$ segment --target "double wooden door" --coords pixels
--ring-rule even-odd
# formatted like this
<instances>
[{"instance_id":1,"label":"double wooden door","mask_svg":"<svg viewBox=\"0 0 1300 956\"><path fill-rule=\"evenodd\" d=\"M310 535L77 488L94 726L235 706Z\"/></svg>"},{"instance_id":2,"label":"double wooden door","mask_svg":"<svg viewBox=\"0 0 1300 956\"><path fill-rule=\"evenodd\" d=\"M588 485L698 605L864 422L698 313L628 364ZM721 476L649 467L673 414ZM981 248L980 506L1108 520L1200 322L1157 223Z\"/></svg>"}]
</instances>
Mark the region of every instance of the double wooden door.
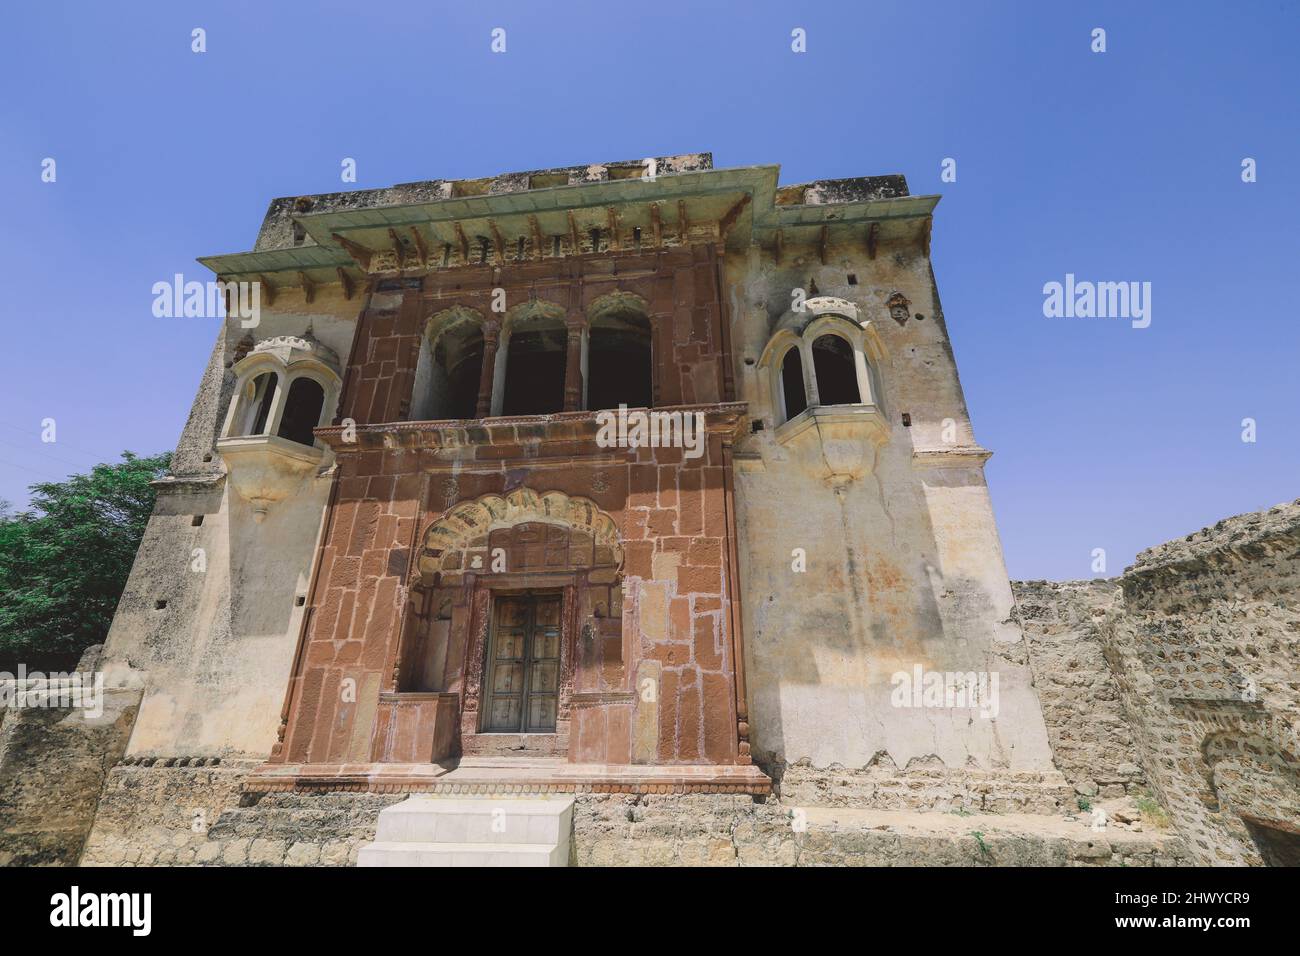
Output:
<instances>
[{"instance_id":1,"label":"double wooden door","mask_svg":"<svg viewBox=\"0 0 1300 956\"><path fill-rule=\"evenodd\" d=\"M561 623L561 596L557 592L496 596L492 635L487 657L487 695L483 731L497 733L554 733L556 726L560 661Z\"/></svg>"}]
</instances>

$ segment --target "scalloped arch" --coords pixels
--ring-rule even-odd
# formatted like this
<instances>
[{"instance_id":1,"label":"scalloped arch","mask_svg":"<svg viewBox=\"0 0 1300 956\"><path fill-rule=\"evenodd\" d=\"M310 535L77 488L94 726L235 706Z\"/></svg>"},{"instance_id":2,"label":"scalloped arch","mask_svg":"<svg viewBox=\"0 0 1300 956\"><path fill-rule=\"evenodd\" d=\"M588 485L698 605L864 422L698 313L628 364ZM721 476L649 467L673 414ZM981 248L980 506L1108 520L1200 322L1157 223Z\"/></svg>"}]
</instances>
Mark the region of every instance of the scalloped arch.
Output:
<instances>
[{"instance_id":1,"label":"scalloped arch","mask_svg":"<svg viewBox=\"0 0 1300 956\"><path fill-rule=\"evenodd\" d=\"M631 311L645 316L649 315L649 308L647 300L633 292L618 290L601 296L594 300L587 308L588 322L593 323L615 313Z\"/></svg>"},{"instance_id":2,"label":"scalloped arch","mask_svg":"<svg viewBox=\"0 0 1300 956\"><path fill-rule=\"evenodd\" d=\"M623 550L616 522L592 500L558 491L540 492L525 486L503 495L491 494L456 504L431 524L422 537L422 548L418 564L421 575L430 577L442 570L444 555L466 551L491 531L526 522L540 522L563 526L591 535L598 549L606 549L614 570L622 569Z\"/></svg>"}]
</instances>

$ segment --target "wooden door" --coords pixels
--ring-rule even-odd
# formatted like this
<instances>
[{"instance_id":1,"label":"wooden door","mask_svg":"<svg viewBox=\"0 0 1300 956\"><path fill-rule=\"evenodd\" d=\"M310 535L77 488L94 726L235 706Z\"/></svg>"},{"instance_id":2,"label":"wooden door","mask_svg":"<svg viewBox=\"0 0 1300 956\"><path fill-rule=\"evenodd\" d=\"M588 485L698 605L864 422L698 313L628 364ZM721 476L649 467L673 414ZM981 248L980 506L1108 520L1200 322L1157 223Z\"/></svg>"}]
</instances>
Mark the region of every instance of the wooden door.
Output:
<instances>
[{"instance_id":1,"label":"wooden door","mask_svg":"<svg viewBox=\"0 0 1300 956\"><path fill-rule=\"evenodd\" d=\"M558 593L503 595L496 598L492 639L488 651L484 732L507 733L551 733L555 731L558 700L561 628L561 598Z\"/></svg>"}]
</instances>

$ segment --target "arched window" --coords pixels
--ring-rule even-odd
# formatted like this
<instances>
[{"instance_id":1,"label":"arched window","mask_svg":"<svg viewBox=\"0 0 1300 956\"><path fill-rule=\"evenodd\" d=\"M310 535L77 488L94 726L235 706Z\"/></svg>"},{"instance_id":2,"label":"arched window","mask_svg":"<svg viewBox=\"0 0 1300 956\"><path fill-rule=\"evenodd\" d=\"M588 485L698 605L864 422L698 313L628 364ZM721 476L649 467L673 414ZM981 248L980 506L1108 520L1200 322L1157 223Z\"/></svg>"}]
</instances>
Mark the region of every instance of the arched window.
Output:
<instances>
[{"instance_id":1,"label":"arched window","mask_svg":"<svg viewBox=\"0 0 1300 956\"><path fill-rule=\"evenodd\" d=\"M833 405L860 404L862 400L859 388L854 350L850 343L840 336L828 333L820 336L812 343L812 356L819 404L823 406Z\"/></svg>"},{"instance_id":2,"label":"arched window","mask_svg":"<svg viewBox=\"0 0 1300 956\"><path fill-rule=\"evenodd\" d=\"M797 346L791 346L785 353L781 366L781 378L785 412L784 420L788 421L806 410L807 404L801 353Z\"/></svg>"},{"instance_id":3,"label":"arched window","mask_svg":"<svg viewBox=\"0 0 1300 956\"><path fill-rule=\"evenodd\" d=\"M557 320L522 324L511 330L507 349L502 414L507 416L547 414L563 410L567 335L563 324Z\"/></svg>"},{"instance_id":4,"label":"arched window","mask_svg":"<svg viewBox=\"0 0 1300 956\"><path fill-rule=\"evenodd\" d=\"M475 418L484 351L484 342L481 329L475 321L461 321L443 331L432 340L426 337L418 360L410 416L411 421Z\"/></svg>"},{"instance_id":5,"label":"arched window","mask_svg":"<svg viewBox=\"0 0 1300 956\"><path fill-rule=\"evenodd\" d=\"M650 407L653 403L651 334L650 323L645 316L633 311L621 311L603 315L593 321L590 329L587 360L587 408L591 410L612 409L624 404L631 408Z\"/></svg>"},{"instance_id":6,"label":"arched window","mask_svg":"<svg viewBox=\"0 0 1300 956\"><path fill-rule=\"evenodd\" d=\"M310 446L314 445L313 429L319 424L325 396L323 387L312 378L300 377L293 380L290 384L277 435L299 444Z\"/></svg>"},{"instance_id":7,"label":"arched window","mask_svg":"<svg viewBox=\"0 0 1300 956\"><path fill-rule=\"evenodd\" d=\"M237 430L238 436L252 436L261 435L266 432L268 420L278 385L278 376L272 372L264 372L258 376L245 387L244 402L242 413L242 427Z\"/></svg>"}]
</instances>

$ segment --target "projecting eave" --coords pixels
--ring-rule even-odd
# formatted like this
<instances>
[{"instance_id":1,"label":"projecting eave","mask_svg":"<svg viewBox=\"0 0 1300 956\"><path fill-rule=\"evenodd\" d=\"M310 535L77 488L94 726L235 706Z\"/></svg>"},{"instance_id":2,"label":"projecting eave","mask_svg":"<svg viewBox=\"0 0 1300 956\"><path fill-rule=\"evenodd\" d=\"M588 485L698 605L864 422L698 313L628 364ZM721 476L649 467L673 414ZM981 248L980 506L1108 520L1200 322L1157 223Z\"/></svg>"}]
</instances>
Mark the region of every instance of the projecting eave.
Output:
<instances>
[{"instance_id":1,"label":"projecting eave","mask_svg":"<svg viewBox=\"0 0 1300 956\"><path fill-rule=\"evenodd\" d=\"M714 241L736 251L756 242L766 245L779 230L789 242L831 230L837 233L871 222L929 218L940 196L912 196L796 204L778 200L779 166L759 166L730 169L689 171L659 177L576 184L412 203L307 213L292 217L305 233L305 243L295 247L203 257L197 260L224 278L315 284L380 273L471 264L487 245L492 265L551 256L551 244L559 237L567 254L580 253L592 229L610 238L612 251L627 251L634 235L641 248L654 248L665 242ZM801 187L779 187L782 199ZM390 266L376 266L381 256Z\"/></svg>"}]
</instances>

